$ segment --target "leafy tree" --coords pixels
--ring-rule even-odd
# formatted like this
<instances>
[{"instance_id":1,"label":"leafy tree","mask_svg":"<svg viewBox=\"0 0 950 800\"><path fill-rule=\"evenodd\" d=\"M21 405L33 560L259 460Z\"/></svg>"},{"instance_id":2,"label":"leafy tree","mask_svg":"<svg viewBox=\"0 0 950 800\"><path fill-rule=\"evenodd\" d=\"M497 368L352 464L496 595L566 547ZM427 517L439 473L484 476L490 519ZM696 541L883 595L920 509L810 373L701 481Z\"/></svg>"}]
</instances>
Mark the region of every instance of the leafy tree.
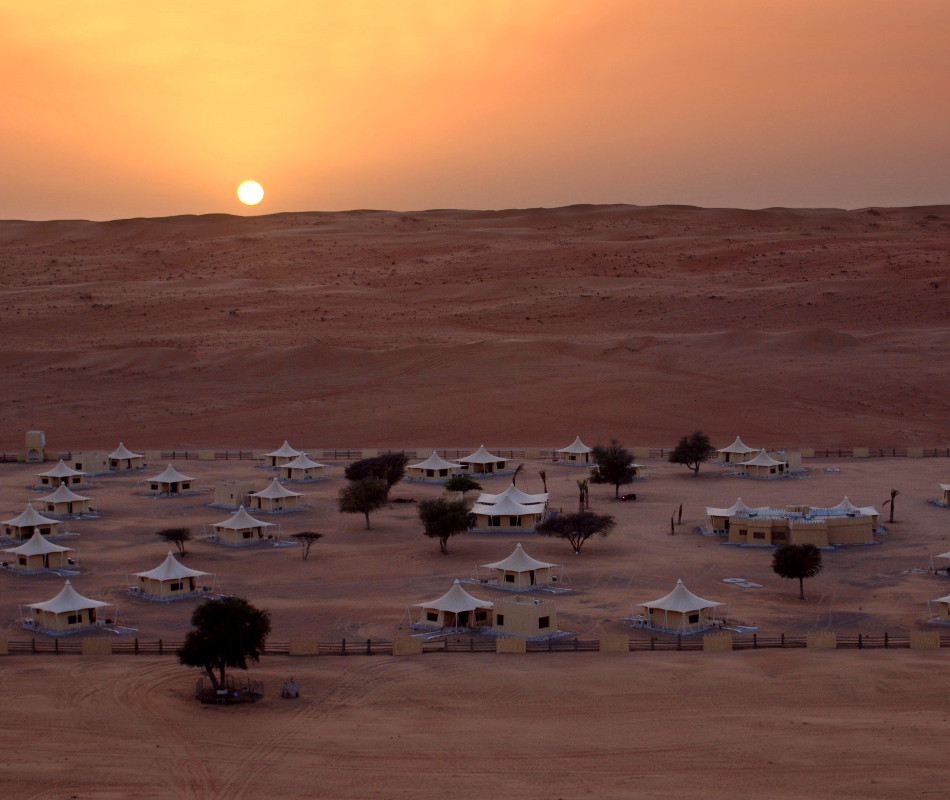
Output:
<instances>
[{"instance_id":1,"label":"leafy tree","mask_svg":"<svg viewBox=\"0 0 950 800\"><path fill-rule=\"evenodd\" d=\"M387 501L388 490L385 483L377 478L369 477L359 480L353 480L345 487L340 490L338 496L338 508L341 513L363 513L366 520L366 530L370 529L369 514L385 505Z\"/></svg>"},{"instance_id":2,"label":"leafy tree","mask_svg":"<svg viewBox=\"0 0 950 800\"><path fill-rule=\"evenodd\" d=\"M302 560L307 560L311 548L314 543L323 537L323 533L308 531L293 534L292 536L298 540L302 546Z\"/></svg>"},{"instance_id":3,"label":"leafy tree","mask_svg":"<svg viewBox=\"0 0 950 800\"><path fill-rule=\"evenodd\" d=\"M669 462L682 464L694 471L694 476L698 475L701 464L709 459L715 451L711 444L708 436L698 430L688 436L684 435L669 456Z\"/></svg>"},{"instance_id":4,"label":"leafy tree","mask_svg":"<svg viewBox=\"0 0 950 800\"><path fill-rule=\"evenodd\" d=\"M590 537L597 536L606 537L615 526L615 519L611 516L584 511L579 513L569 514L559 514L546 520L537 527L536 531L540 534L562 538L568 540L574 550L575 554L579 554L583 545Z\"/></svg>"},{"instance_id":5,"label":"leafy tree","mask_svg":"<svg viewBox=\"0 0 950 800\"><path fill-rule=\"evenodd\" d=\"M390 491L405 475L408 456L403 452L386 454L357 461L347 466L344 471L344 476L351 481L358 481L370 478L376 478L385 484L387 500Z\"/></svg>"},{"instance_id":6,"label":"leafy tree","mask_svg":"<svg viewBox=\"0 0 950 800\"><path fill-rule=\"evenodd\" d=\"M823 568L821 552L817 547L811 544L796 545L791 544L780 547L773 553L772 570L781 577L787 579L798 579L800 583L800 599L805 600L803 585L804 579L816 576Z\"/></svg>"},{"instance_id":7,"label":"leafy tree","mask_svg":"<svg viewBox=\"0 0 950 800\"><path fill-rule=\"evenodd\" d=\"M458 475L451 478L444 483L444 490L448 492L458 492L462 494L464 500L464 494L470 491L482 490L482 486L477 481L466 475Z\"/></svg>"},{"instance_id":8,"label":"leafy tree","mask_svg":"<svg viewBox=\"0 0 950 800\"><path fill-rule=\"evenodd\" d=\"M884 506L890 505L889 523L894 523L895 503L895 498L901 493L900 490L894 489L890 489L890 499L884 502Z\"/></svg>"},{"instance_id":9,"label":"leafy tree","mask_svg":"<svg viewBox=\"0 0 950 800\"><path fill-rule=\"evenodd\" d=\"M247 658L258 662L271 628L270 617L267 611L258 609L243 599L235 597L210 599L195 608L191 618L192 630L188 632L182 647L176 652L182 665L199 667L205 670L216 690L226 686L226 669L230 667L247 669Z\"/></svg>"},{"instance_id":10,"label":"leafy tree","mask_svg":"<svg viewBox=\"0 0 950 800\"><path fill-rule=\"evenodd\" d=\"M176 545L175 546L182 557L186 556L185 547L186 543L192 539L192 534L190 528L168 528L156 532L156 535L166 542Z\"/></svg>"},{"instance_id":11,"label":"leafy tree","mask_svg":"<svg viewBox=\"0 0 950 800\"><path fill-rule=\"evenodd\" d=\"M592 456L597 465L591 474L590 481L597 484L611 484L615 486L615 498L619 498L619 486L632 483L635 471L633 466L634 458L630 452L621 446L618 440L613 439L609 446L598 445L593 448Z\"/></svg>"},{"instance_id":12,"label":"leafy tree","mask_svg":"<svg viewBox=\"0 0 950 800\"><path fill-rule=\"evenodd\" d=\"M452 536L466 531L474 524L475 516L469 510L464 501L450 501L440 497L435 499L421 501L418 506L418 513L424 527L424 532L427 537L439 539L441 552L447 555L447 541Z\"/></svg>"}]
</instances>

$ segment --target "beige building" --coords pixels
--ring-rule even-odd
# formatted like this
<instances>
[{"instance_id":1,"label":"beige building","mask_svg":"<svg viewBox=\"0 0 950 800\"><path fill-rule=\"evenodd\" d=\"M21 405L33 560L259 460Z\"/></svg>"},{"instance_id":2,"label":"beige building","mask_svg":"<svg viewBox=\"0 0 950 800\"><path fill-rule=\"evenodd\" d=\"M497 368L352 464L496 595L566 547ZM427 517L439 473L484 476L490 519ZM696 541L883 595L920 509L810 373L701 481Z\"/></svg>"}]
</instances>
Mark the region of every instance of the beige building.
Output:
<instances>
[{"instance_id":1,"label":"beige building","mask_svg":"<svg viewBox=\"0 0 950 800\"><path fill-rule=\"evenodd\" d=\"M726 604L701 598L688 590L680 578L672 592L661 598L640 604L644 610L642 617L633 618L644 627L665 632L682 633L694 633L718 626L723 622L717 610Z\"/></svg>"},{"instance_id":2,"label":"beige building","mask_svg":"<svg viewBox=\"0 0 950 800\"><path fill-rule=\"evenodd\" d=\"M8 561L4 561L3 566L17 572L32 574L61 569L69 569L73 566L76 556L76 551L70 548L54 544L41 535L40 531L35 529L33 535L26 541L17 547L5 549L13 557Z\"/></svg>"},{"instance_id":3,"label":"beige building","mask_svg":"<svg viewBox=\"0 0 950 800\"><path fill-rule=\"evenodd\" d=\"M476 598L466 592L457 579L448 592L437 599L417 604L412 607L420 609L415 620L409 612L410 623L412 627L430 630L446 630L458 631L491 627L492 621L491 611L494 603Z\"/></svg>"},{"instance_id":4,"label":"beige building","mask_svg":"<svg viewBox=\"0 0 950 800\"><path fill-rule=\"evenodd\" d=\"M249 497L251 508L262 512L275 513L300 510L302 495L287 489L281 485L276 476L269 485L259 492L251 493Z\"/></svg>"},{"instance_id":5,"label":"beige building","mask_svg":"<svg viewBox=\"0 0 950 800\"><path fill-rule=\"evenodd\" d=\"M788 473L788 462L775 459L762 448L753 458L739 463L743 475L747 477L768 479L786 477Z\"/></svg>"},{"instance_id":6,"label":"beige building","mask_svg":"<svg viewBox=\"0 0 950 800\"><path fill-rule=\"evenodd\" d=\"M265 453L263 457L267 466L274 468L279 467L295 459L304 453L295 449L285 440L282 446L276 450L268 453Z\"/></svg>"},{"instance_id":7,"label":"beige building","mask_svg":"<svg viewBox=\"0 0 950 800\"><path fill-rule=\"evenodd\" d=\"M737 436L733 443L721 449L717 449L717 461L724 464L731 464L749 460L756 455L759 449L750 447L741 441L741 438Z\"/></svg>"},{"instance_id":8,"label":"beige building","mask_svg":"<svg viewBox=\"0 0 950 800\"><path fill-rule=\"evenodd\" d=\"M472 530L481 532L505 530L531 532L545 519L548 513L548 501L549 497L548 493L528 494L512 484L501 494L482 493L473 505L472 512L477 519Z\"/></svg>"},{"instance_id":9,"label":"beige building","mask_svg":"<svg viewBox=\"0 0 950 800\"><path fill-rule=\"evenodd\" d=\"M520 637L525 639L546 638L559 634L555 605L552 599L543 599L521 595L514 595L497 601L494 606L494 619L491 630L499 635Z\"/></svg>"},{"instance_id":10,"label":"beige building","mask_svg":"<svg viewBox=\"0 0 950 800\"><path fill-rule=\"evenodd\" d=\"M34 508L29 502L24 511L17 517L1 522L3 536L21 541L27 541L33 534L35 529L45 536L55 536L59 531L60 521L42 516Z\"/></svg>"},{"instance_id":11,"label":"beige building","mask_svg":"<svg viewBox=\"0 0 950 800\"><path fill-rule=\"evenodd\" d=\"M254 488L251 482L240 480L225 480L217 483L215 488L214 505L218 507L237 509L241 506L247 506L250 502L250 495Z\"/></svg>"},{"instance_id":12,"label":"beige building","mask_svg":"<svg viewBox=\"0 0 950 800\"><path fill-rule=\"evenodd\" d=\"M732 507L723 509L706 507L707 525L710 532L727 536L730 544L777 546L787 544L812 544L818 547L852 544L869 544L874 542L873 536L879 525L879 513L872 507L855 507L846 496L837 506L826 508L801 505L791 505L780 508L763 507L753 508L745 505L740 498Z\"/></svg>"},{"instance_id":13,"label":"beige building","mask_svg":"<svg viewBox=\"0 0 950 800\"><path fill-rule=\"evenodd\" d=\"M950 624L950 595L935 599L937 600L933 601L936 605L936 614L933 620Z\"/></svg>"},{"instance_id":14,"label":"beige building","mask_svg":"<svg viewBox=\"0 0 950 800\"><path fill-rule=\"evenodd\" d=\"M171 463L166 468L160 475L147 479L148 487L145 493L157 496L173 496L195 492L194 478L180 473Z\"/></svg>"},{"instance_id":15,"label":"beige building","mask_svg":"<svg viewBox=\"0 0 950 800\"><path fill-rule=\"evenodd\" d=\"M58 518L88 516L94 514L91 505L91 498L80 495L74 492L66 486L61 484L54 492L40 499L41 507L44 514Z\"/></svg>"},{"instance_id":16,"label":"beige building","mask_svg":"<svg viewBox=\"0 0 950 800\"><path fill-rule=\"evenodd\" d=\"M482 565L489 573L488 583L497 588L515 591L527 591L559 585L562 567L558 564L543 562L533 558L526 553L519 542L513 553L501 561Z\"/></svg>"},{"instance_id":17,"label":"beige building","mask_svg":"<svg viewBox=\"0 0 950 800\"><path fill-rule=\"evenodd\" d=\"M282 479L297 482L306 482L319 480L327 478L326 471L327 465L311 460L306 454L302 453L295 458L283 464L278 467Z\"/></svg>"},{"instance_id":18,"label":"beige building","mask_svg":"<svg viewBox=\"0 0 950 800\"><path fill-rule=\"evenodd\" d=\"M61 592L49 601L20 606L22 624L28 629L52 635L60 635L90 630L102 625L101 613L107 608L116 609L116 605L84 597L77 592L68 579ZM106 624L111 623L112 619L105 619Z\"/></svg>"},{"instance_id":19,"label":"beige building","mask_svg":"<svg viewBox=\"0 0 950 800\"><path fill-rule=\"evenodd\" d=\"M556 450L560 456L556 456L555 460L564 462L573 463L587 464L591 463L591 454L593 449L583 443L578 435L572 443L566 447Z\"/></svg>"},{"instance_id":20,"label":"beige building","mask_svg":"<svg viewBox=\"0 0 950 800\"><path fill-rule=\"evenodd\" d=\"M114 452L108 454L108 469L113 472L120 471L127 471L145 468L145 455L130 451L121 441L118 447Z\"/></svg>"},{"instance_id":21,"label":"beige building","mask_svg":"<svg viewBox=\"0 0 950 800\"><path fill-rule=\"evenodd\" d=\"M35 430L33 431L27 431L25 435L25 449L17 453L17 460L20 462L33 463L43 463L46 459L46 440L44 431Z\"/></svg>"},{"instance_id":22,"label":"beige building","mask_svg":"<svg viewBox=\"0 0 950 800\"><path fill-rule=\"evenodd\" d=\"M56 466L47 472L39 473L40 483L41 487L55 488L61 485L64 485L70 488L76 488L84 485L86 473L80 470L75 470L69 467L61 458Z\"/></svg>"},{"instance_id":23,"label":"beige building","mask_svg":"<svg viewBox=\"0 0 950 800\"><path fill-rule=\"evenodd\" d=\"M505 471L505 467L508 459L496 456L490 453L485 449L483 444L476 451L465 457L459 458L463 470L472 474L492 474Z\"/></svg>"},{"instance_id":24,"label":"beige building","mask_svg":"<svg viewBox=\"0 0 950 800\"><path fill-rule=\"evenodd\" d=\"M166 558L159 566L151 570L134 574L129 576L129 590L131 594L151 600L168 601L194 597L202 592L197 582L211 573L188 568L177 561L172 552L168 551ZM213 575L209 592L213 587Z\"/></svg>"},{"instance_id":25,"label":"beige building","mask_svg":"<svg viewBox=\"0 0 950 800\"><path fill-rule=\"evenodd\" d=\"M950 484L938 484L941 491L941 498L938 504L945 506L950 506Z\"/></svg>"},{"instance_id":26,"label":"beige building","mask_svg":"<svg viewBox=\"0 0 950 800\"><path fill-rule=\"evenodd\" d=\"M461 473L463 469L462 464L448 461L438 455L437 451L433 450L431 456L421 462L407 465L407 478L411 481L425 481L439 483L445 482L453 476Z\"/></svg>"},{"instance_id":27,"label":"beige building","mask_svg":"<svg viewBox=\"0 0 950 800\"><path fill-rule=\"evenodd\" d=\"M272 523L255 519L241 506L237 512L228 519L213 525L212 541L229 545L243 545L256 544L274 537L268 533L267 529L276 526Z\"/></svg>"}]
</instances>

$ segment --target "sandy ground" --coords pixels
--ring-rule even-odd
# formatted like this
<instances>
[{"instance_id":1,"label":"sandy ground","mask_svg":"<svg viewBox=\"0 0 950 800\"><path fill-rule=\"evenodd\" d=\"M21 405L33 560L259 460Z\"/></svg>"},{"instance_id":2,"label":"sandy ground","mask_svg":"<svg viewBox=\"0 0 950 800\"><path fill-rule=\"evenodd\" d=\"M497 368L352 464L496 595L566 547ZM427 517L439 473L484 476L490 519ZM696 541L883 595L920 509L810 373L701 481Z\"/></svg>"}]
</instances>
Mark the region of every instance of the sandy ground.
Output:
<instances>
[{"instance_id":1,"label":"sandy ground","mask_svg":"<svg viewBox=\"0 0 950 800\"><path fill-rule=\"evenodd\" d=\"M45 429L52 448L277 447L286 437L297 447L567 445L573 438L661 446L700 426L722 447L739 434L753 445L947 447L948 208L744 212L679 208L579 207L533 211L320 214L88 222L0 223L0 364L6 404L0 449L19 450L26 428ZM536 797L900 797L942 792L948 690L943 652L876 651L491 655L433 654L414 659L266 657L250 674L265 680L266 699L251 708L201 709L190 696L197 673L168 658L13 656L0 660L4 689L4 797L158 798L487 796ZM741 480L709 465L695 479L682 467L647 459L636 503L615 503L611 487L593 487L592 510L617 516L617 530L574 556L563 542L529 535L467 535L451 540L447 557L421 533L413 501L438 495L439 487L401 483L366 532L361 518L335 512L343 464L332 464L330 480L304 487L308 510L276 517L283 536L307 529L325 533L304 562L297 547L222 548L202 539L203 527L229 515L207 505L217 481L246 478L262 489L271 476L251 462L175 462L208 492L176 499L143 498L144 478L161 470L97 478L89 489L102 517L68 523L82 563L73 585L86 595L118 603L121 616L144 639L181 640L195 601L153 605L126 594L126 573L156 567L167 551L153 531L185 524L197 533L184 563L215 573L217 588L247 597L273 614L273 638L392 639L409 604L441 595L454 580L509 554L520 539L531 556L563 564L574 592L556 598L559 627L585 638L630 631L620 619L682 578L693 592L729 604L730 616L769 635L831 629L843 635L893 633L927 627L928 600L950 593L948 579L924 572L932 555L950 550L950 510L927 504L950 479L950 458L810 460L803 478L769 482ZM823 573L806 584L807 602L771 572L769 549L727 547L695 533L706 505L852 502L880 507L897 487L897 520L876 545L827 552ZM0 636L24 640L17 606L54 596L63 578L0 573ZM555 508L574 509L582 469L527 461L519 487L539 492L544 468ZM12 518L33 498L36 466L0 463L0 519ZM291 673L304 691L296 703L277 696ZM763 585L745 590L722 580L740 576ZM669 519L683 503L683 524L670 536ZM487 491L502 491L508 478L486 479Z\"/></svg>"}]
</instances>

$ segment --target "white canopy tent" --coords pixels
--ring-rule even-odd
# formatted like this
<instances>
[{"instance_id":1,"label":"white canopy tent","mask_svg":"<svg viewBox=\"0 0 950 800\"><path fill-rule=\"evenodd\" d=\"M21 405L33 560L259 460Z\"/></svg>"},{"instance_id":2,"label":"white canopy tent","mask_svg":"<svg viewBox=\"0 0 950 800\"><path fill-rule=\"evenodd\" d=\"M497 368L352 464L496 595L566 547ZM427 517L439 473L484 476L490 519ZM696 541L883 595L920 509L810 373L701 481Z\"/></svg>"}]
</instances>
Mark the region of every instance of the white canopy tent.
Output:
<instances>
[{"instance_id":1,"label":"white canopy tent","mask_svg":"<svg viewBox=\"0 0 950 800\"><path fill-rule=\"evenodd\" d=\"M536 503L529 505L519 503L509 497L504 497L496 502L490 504L475 502L472 508L472 512L477 517L473 530L480 531L511 529L521 531L531 531L544 520L546 509L544 505Z\"/></svg>"},{"instance_id":2,"label":"white canopy tent","mask_svg":"<svg viewBox=\"0 0 950 800\"><path fill-rule=\"evenodd\" d=\"M522 546L519 542L514 551L506 558L500 561L482 565L490 574L489 582L498 588L516 591L523 591L549 587L560 583L562 565L541 561L532 557L525 552Z\"/></svg>"},{"instance_id":3,"label":"white canopy tent","mask_svg":"<svg viewBox=\"0 0 950 800\"><path fill-rule=\"evenodd\" d=\"M442 482L462 470L462 464L448 461L438 455L437 451L433 450L431 455L423 461L413 464L407 465L407 476L409 480L432 480Z\"/></svg>"},{"instance_id":4,"label":"white canopy tent","mask_svg":"<svg viewBox=\"0 0 950 800\"><path fill-rule=\"evenodd\" d=\"M24 540L31 536L35 528L44 535L53 536L59 532L60 521L43 516L34 509L29 501L24 511L16 517L2 522L2 531L4 536L19 540Z\"/></svg>"},{"instance_id":5,"label":"white canopy tent","mask_svg":"<svg viewBox=\"0 0 950 800\"><path fill-rule=\"evenodd\" d=\"M493 603L475 598L464 590L457 578L448 592L435 600L416 604L412 607L421 609L418 620L413 622L410 614L411 627L434 629L450 629L456 631L469 628L490 627L492 622L490 612L493 607Z\"/></svg>"},{"instance_id":6,"label":"white canopy tent","mask_svg":"<svg viewBox=\"0 0 950 800\"><path fill-rule=\"evenodd\" d=\"M64 484L60 484L54 492L40 499L45 514L57 517L64 517L89 515L93 512L90 504L91 498L75 493Z\"/></svg>"},{"instance_id":7,"label":"white canopy tent","mask_svg":"<svg viewBox=\"0 0 950 800\"><path fill-rule=\"evenodd\" d=\"M249 494L251 508L260 511L273 513L298 509L300 504L300 498L302 494L289 490L280 483L276 476L266 488L260 491Z\"/></svg>"},{"instance_id":8,"label":"white canopy tent","mask_svg":"<svg viewBox=\"0 0 950 800\"><path fill-rule=\"evenodd\" d=\"M490 506L498 504L506 500L510 500L516 503L526 506L539 506L546 509L550 495L546 493L530 494L516 487L513 482L505 491L497 494L481 493L475 502L478 504Z\"/></svg>"},{"instance_id":9,"label":"white canopy tent","mask_svg":"<svg viewBox=\"0 0 950 800\"><path fill-rule=\"evenodd\" d=\"M311 460L306 454L302 453L295 458L280 465L279 470L283 479L293 481L312 481L321 479L326 477L325 472L327 465Z\"/></svg>"},{"instance_id":10,"label":"white canopy tent","mask_svg":"<svg viewBox=\"0 0 950 800\"><path fill-rule=\"evenodd\" d=\"M717 450L718 455L718 460L723 463L733 463L746 460L758 451L758 448L751 447L742 442L738 435L732 444Z\"/></svg>"},{"instance_id":11,"label":"white canopy tent","mask_svg":"<svg viewBox=\"0 0 950 800\"><path fill-rule=\"evenodd\" d=\"M242 505L238 511L226 520L213 525L213 540L220 543L235 545L253 544L272 537L265 530L271 527L275 527L274 523L259 520L251 516Z\"/></svg>"},{"instance_id":12,"label":"white canopy tent","mask_svg":"<svg viewBox=\"0 0 950 800\"><path fill-rule=\"evenodd\" d=\"M276 468L296 458L304 453L290 446L286 439L280 448L274 451L264 454L264 458L266 459L268 466Z\"/></svg>"},{"instance_id":13,"label":"white canopy tent","mask_svg":"<svg viewBox=\"0 0 950 800\"><path fill-rule=\"evenodd\" d=\"M564 458L559 460L574 463L582 463L586 464L590 463L590 455L594 449L583 443L578 435L572 443L566 447L556 450L557 453L564 454Z\"/></svg>"},{"instance_id":14,"label":"white canopy tent","mask_svg":"<svg viewBox=\"0 0 950 800\"><path fill-rule=\"evenodd\" d=\"M162 495L176 495L194 491L194 478L181 473L170 463L160 475L148 479L148 492L157 496Z\"/></svg>"},{"instance_id":15,"label":"white canopy tent","mask_svg":"<svg viewBox=\"0 0 950 800\"><path fill-rule=\"evenodd\" d=\"M739 465L747 477L781 477L787 474L788 462L777 460L770 456L764 448L763 448L751 459L740 462Z\"/></svg>"},{"instance_id":16,"label":"white canopy tent","mask_svg":"<svg viewBox=\"0 0 950 800\"><path fill-rule=\"evenodd\" d=\"M76 553L74 549L52 543L43 536L38 529L34 529L33 535L21 545L3 550L14 556L12 563L3 563L7 568L17 572L32 574L61 569L70 569L75 561Z\"/></svg>"},{"instance_id":17,"label":"white canopy tent","mask_svg":"<svg viewBox=\"0 0 950 800\"><path fill-rule=\"evenodd\" d=\"M110 471L119 471L144 468L144 454L135 453L127 448L121 441L118 448L108 455Z\"/></svg>"},{"instance_id":18,"label":"white canopy tent","mask_svg":"<svg viewBox=\"0 0 950 800\"><path fill-rule=\"evenodd\" d=\"M489 474L496 473L503 470L508 459L496 456L488 452L483 444L476 451L467 456L459 458L459 462L472 473L477 474Z\"/></svg>"},{"instance_id":19,"label":"white canopy tent","mask_svg":"<svg viewBox=\"0 0 950 800\"><path fill-rule=\"evenodd\" d=\"M721 623L716 610L726 604L701 598L687 589L680 578L673 590L662 598L638 604L646 610L646 627L681 633L686 632L696 632L716 626Z\"/></svg>"},{"instance_id":20,"label":"white canopy tent","mask_svg":"<svg viewBox=\"0 0 950 800\"><path fill-rule=\"evenodd\" d=\"M54 488L62 484L73 487L81 486L84 482L86 473L80 470L76 470L66 465L64 461L60 459L56 466L46 472L37 474L40 479L40 486Z\"/></svg>"},{"instance_id":21,"label":"white canopy tent","mask_svg":"<svg viewBox=\"0 0 950 800\"><path fill-rule=\"evenodd\" d=\"M84 597L77 592L68 579L62 590L53 599L40 603L20 605L21 623L27 628L52 635L60 635L93 629L101 625L99 618L99 610L105 608L113 608L117 614L117 605ZM24 608L30 612L25 615ZM107 619L106 624L112 621Z\"/></svg>"},{"instance_id":22,"label":"white canopy tent","mask_svg":"<svg viewBox=\"0 0 950 800\"><path fill-rule=\"evenodd\" d=\"M166 558L158 567L148 571L136 573L129 577L129 593L151 600L168 601L197 596L201 591L196 580L213 573L188 568L177 561L172 551L168 551ZM210 590L213 590L214 580L213 575Z\"/></svg>"}]
</instances>

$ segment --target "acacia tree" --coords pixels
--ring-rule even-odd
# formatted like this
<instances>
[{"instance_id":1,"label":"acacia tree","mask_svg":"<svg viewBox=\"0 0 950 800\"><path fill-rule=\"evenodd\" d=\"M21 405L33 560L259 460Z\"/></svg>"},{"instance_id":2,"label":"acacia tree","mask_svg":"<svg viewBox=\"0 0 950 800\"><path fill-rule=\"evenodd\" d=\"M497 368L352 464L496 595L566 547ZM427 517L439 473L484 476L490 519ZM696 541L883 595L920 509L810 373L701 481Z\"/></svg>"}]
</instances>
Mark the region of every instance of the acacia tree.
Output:
<instances>
[{"instance_id":1,"label":"acacia tree","mask_svg":"<svg viewBox=\"0 0 950 800\"><path fill-rule=\"evenodd\" d=\"M270 616L267 611L258 609L243 599L235 597L209 599L195 608L191 618L192 630L188 632L182 646L176 651L181 664L204 668L216 691L226 686L226 668L247 669L247 658L257 662L264 649L266 639L270 632Z\"/></svg>"},{"instance_id":2,"label":"acacia tree","mask_svg":"<svg viewBox=\"0 0 950 800\"><path fill-rule=\"evenodd\" d=\"M292 536L298 540L302 546L302 560L307 560L311 548L314 543L323 537L323 533L308 531L293 534Z\"/></svg>"},{"instance_id":3,"label":"acacia tree","mask_svg":"<svg viewBox=\"0 0 950 800\"><path fill-rule=\"evenodd\" d=\"M597 466L591 473L590 482L598 484L611 484L615 486L615 498L619 498L619 486L632 483L635 472L633 465L634 457L630 452L621 446L618 440L612 439L609 446L598 445L593 448L592 456Z\"/></svg>"},{"instance_id":4,"label":"acacia tree","mask_svg":"<svg viewBox=\"0 0 950 800\"><path fill-rule=\"evenodd\" d=\"M192 534L190 528L168 528L155 532L158 537L167 542L175 545L179 553L183 557L186 555L185 548L186 543L192 539Z\"/></svg>"},{"instance_id":5,"label":"acacia tree","mask_svg":"<svg viewBox=\"0 0 950 800\"><path fill-rule=\"evenodd\" d=\"M344 475L349 481L358 481L370 478L378 479L384 483L387 497L393 486L401 480L405 475L408 456L403 452L383 454L379 456L363 459L352 463L345 468Z\"/></svg>"},{"instance_id":6,"label":"acacia tree","mask_svg":"<svg viewBox=\"0 0 950 800\"><path fill-rule=\"evenodd\" d=\"M366 521L366 530L370 529L369 514L385 505L387 501L388 490L385 483L379 479L370 477L359 480L352 481L340 490L338 496L338 508L341 513L363 513Z\"/></svg>"},{"instance_id":7,"label":"acacia tree","mask_svg":"<svg viewBox=\"0 0 950 800\"><path fill-rule=\"evenodd\" d=\"M772 568L775 573L786 579L798 579L800 584L800 599L805 600L803 584L804 579L816 576L823 568L821 552L814 544L793 545L789 544L778 548L773 554Z\"/></svg>"},{"instance_id":8,"label":"acacia tree","mask_svg":"<svg viewBox=\"0 0 950 800\"><path fill-rule=\"evenodd\" d=\"M467 475L457 475L446 481L443 488L447 492L460 492L464 501L464 494L470 491L482 490L482 486L476 481Z\"/></svg>"},{"instance_id":9,"label":"acacia tree","mask_svg":"<svg viewBox=\"0 0 950 800\"><path fill-rule=\"evenodd\" d=\"M609 515L601 515L585 511L573 514L559 514L546 520L537 527L536 531L541 534L566 539L574 549L575 554L579 554L584 543L593 536L606 537L615 526L615 519Z\"/></svg>"},{"instance_id":10,"label":"acacia tree","mask_svg":"<svg viewBox=\"0 0 950 800\"><path fill-rule=\"evenodd\" d=\"M884 506L890 505L889 519L889 523L894 523L895 503L895 499L901 492L897 489L890 489L890 499L884 502Z\"/></svg>"},{"instance_id":11,"label":"acacia tree","mask_svg":"<svg viewBox=\"0 0 950 800\"><path fill-rule=\"evenodd\" d=\"M418 515L424 526L424 532L427 537L439 539L440 547L442 554L447 554L447 541L452 536L466 531L474 524L475 516L469 510L464 501L448 501L443 496L435 499L421 501L418 506Z\"/></svg>"},{"instance_id":12,"label":"acacia tree","mask_svg":"<svg viewBox=\"0 0 950 800\"><path fill-rule=\"evenodd\" d=\"M701 464L709 459L715 451L710 442L709 437L700 431L696 431L688 436L684 435L669 456L669 462L683 464L694 472L694 476L698 475Z\"/></svg>"}]
</instances>

